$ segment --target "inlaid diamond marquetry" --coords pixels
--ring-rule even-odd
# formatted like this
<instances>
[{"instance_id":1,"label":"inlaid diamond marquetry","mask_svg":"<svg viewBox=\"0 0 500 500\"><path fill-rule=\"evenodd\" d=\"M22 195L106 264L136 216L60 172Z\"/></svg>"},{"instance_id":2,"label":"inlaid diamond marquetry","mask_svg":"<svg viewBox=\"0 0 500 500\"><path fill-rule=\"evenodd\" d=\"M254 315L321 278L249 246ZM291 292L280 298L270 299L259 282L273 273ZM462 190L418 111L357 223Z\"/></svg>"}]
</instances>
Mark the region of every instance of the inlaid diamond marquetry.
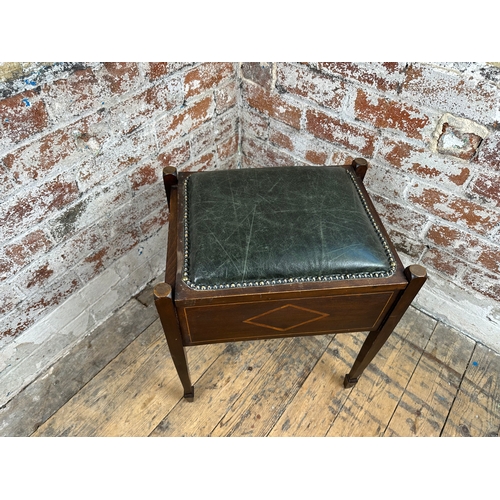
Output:
<instances>
[{"instance_id":1,"label":"inlaid diamond marquetry","mask_svg":"<svg viewBox=\"0 0 500 500\"><path fill-rule=\"evenodd\" d=\"M246 323L284 332L329 316L329 314L301 307L294 305L288 304L251 318L244 321Z\"/></svg>"}]
</instances>

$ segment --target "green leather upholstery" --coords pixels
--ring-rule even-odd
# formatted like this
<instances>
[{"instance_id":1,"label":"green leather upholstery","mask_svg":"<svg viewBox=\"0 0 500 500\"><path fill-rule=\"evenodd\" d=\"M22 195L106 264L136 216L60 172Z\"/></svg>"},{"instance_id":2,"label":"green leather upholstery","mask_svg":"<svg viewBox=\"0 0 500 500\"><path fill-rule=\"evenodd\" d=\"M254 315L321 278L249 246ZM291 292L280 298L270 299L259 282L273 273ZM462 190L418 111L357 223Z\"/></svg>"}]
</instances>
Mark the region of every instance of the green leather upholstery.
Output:
<instances>
[{"instance_id":1,"label":"green leather upholstery","mask_svg":"<svg viewBox=\"0 0 500 500\"><path fill-rule=\"evenodd\" d=\"M196 289L283 283L297 281L310 281L368 277L385 277L394 273L395 262L386 243L372 219L352 174L343 167L292 166L203 172L194 173L188 178L186 193L186 230L184 280L188 285Z\"/></svg>"}]
</instances>

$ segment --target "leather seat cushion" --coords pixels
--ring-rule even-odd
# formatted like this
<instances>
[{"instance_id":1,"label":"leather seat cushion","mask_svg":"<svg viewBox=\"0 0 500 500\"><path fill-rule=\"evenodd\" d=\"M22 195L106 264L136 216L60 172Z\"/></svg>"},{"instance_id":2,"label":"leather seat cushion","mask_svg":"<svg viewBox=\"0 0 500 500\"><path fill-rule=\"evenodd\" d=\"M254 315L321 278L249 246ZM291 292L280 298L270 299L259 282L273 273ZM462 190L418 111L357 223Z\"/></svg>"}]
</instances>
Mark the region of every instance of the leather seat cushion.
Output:
<instances>
[{"instance_id":1,"label":"leather seat cushion","mask_svg":"<svg viewBox=\"0 0 500 500\"><path fill-rule=\"evenodd\" d=\"M309 281L388 276L394 273L395 263L386 242L374 222L354 179L354 175L342 167L291 166L202 172L194 173L187 179L185 220L186 224L184 281L194 289L284 283L296 281Z\"/></svg>"}]
</instances>

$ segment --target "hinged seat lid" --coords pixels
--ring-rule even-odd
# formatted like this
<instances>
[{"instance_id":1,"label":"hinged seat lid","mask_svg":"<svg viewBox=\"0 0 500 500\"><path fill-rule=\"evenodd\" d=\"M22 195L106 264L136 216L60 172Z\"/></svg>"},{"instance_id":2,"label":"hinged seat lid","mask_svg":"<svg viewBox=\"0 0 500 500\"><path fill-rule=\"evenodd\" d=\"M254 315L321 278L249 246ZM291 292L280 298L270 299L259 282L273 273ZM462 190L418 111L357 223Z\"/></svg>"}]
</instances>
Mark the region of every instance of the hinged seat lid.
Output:
<instances>
[{"instance_id":1,"label":"hinged seat lid","mask_svg":"<svg viewBox=\"0 0 500 500\"><path fill-rule=\"evenodd\" d=\"M198 172L188 176L185 192L185 238L183 280L189 287L196 289L213 289L275 284L306 281L321 281L392 276L396 269L396 263L388 244L373 217L352 171L341 166L333 167L292 166L250 169Z\"/></svg>"}]
</instances>

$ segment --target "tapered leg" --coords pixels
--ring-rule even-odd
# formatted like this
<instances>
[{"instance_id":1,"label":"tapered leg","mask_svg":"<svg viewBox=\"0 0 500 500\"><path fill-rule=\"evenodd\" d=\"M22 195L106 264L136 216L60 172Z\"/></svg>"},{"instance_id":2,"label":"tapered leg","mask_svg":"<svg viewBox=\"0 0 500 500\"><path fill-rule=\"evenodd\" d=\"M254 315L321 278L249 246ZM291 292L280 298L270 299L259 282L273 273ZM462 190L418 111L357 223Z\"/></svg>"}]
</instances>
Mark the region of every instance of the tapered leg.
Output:
<instances>
[{"instance_id":1,"label":"tapered leg","mask_svg":"<svg viewBox=\"0 0 500 500\"><path fill-rule=\"evenodd\" d=\"M184 389L184 398L189 401L193 401L194 397L194 388L191 384L185 349L183 345L175 307L173 302L172 289L170 285L166 283L158 283L154 290L154 296L155 302L171 355L173 361Z\"/></svg>"},{"instance_id":2,"label":"tapered leg","mask_svg":"<svg viewBox=\"0 0 500 500\"><path fill-rule=\"evenodd\" d=\"M411 265L405 269L405 274L408 281L408 285L401 295L390 313L378 330L371 331L367 337L348 375L347 373L344 380L344 387L349 388L354 386L365 369L382 347L408 308L427 278L426 270L422 266L416 265Z\"/></svg>"}]
</instances>

